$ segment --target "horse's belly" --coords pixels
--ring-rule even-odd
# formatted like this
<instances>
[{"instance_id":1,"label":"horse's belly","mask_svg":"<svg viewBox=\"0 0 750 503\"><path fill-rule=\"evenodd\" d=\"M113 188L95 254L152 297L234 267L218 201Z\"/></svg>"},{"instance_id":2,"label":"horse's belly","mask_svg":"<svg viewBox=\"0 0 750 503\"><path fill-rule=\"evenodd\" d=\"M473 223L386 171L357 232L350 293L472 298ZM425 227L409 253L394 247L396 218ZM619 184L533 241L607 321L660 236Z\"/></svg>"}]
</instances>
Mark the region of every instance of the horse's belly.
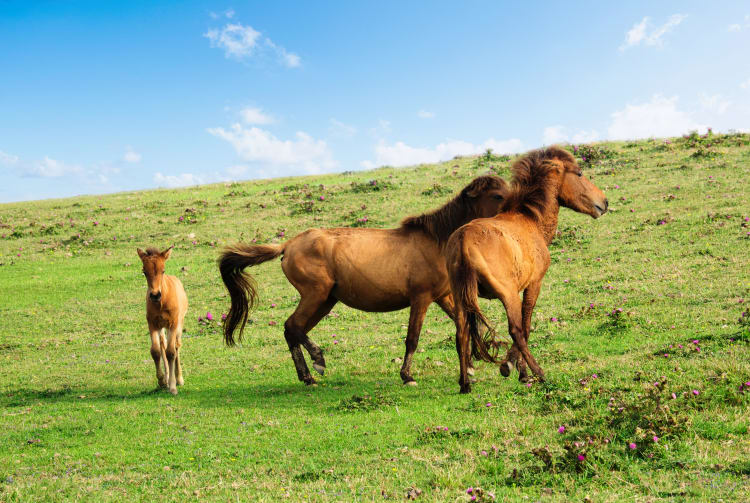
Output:
<instances>
[{"instance_id":1,"label":"horse's belly","mask_svg":"<svg viewBox=\"0 0 750 503\"><path fill-rule=\"evenodd\" d=\"M379 291L374 285L369 285L369 288L361 288L355 289L337 285L333 290L332 293L336 299L350 307L360 310L370 312L388 312L403 309L410 306L410 302L409 297L399 293Z\"/></svg>"}]
</instances>

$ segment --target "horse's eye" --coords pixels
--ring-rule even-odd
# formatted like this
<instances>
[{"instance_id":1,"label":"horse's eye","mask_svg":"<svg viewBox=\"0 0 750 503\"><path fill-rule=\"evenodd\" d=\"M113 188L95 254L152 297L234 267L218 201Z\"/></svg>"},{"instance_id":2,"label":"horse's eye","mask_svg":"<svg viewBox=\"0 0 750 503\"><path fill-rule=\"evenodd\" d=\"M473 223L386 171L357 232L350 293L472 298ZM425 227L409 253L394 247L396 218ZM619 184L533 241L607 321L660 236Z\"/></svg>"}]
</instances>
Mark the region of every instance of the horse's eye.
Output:
<instances>
[{"instance_id":1,"label":"horse's eye","mask_svg":"<svg viewBox=\"0 0 750 503\"><path fill-rule=\"evenodd\" d=\"M503 196L498 194L492 195L493 199L500 201L503 200Z\"/></svg>"},{"instance_id":2,"label":"horse's eye","mask_svg":"<svg viewBox=\"0 0 750 503\"><path fill-rule=\"evenodd\" d=\"M164 268L161 272L163 275L165 273L165 269Z\"/></svg>"}]
</instances>

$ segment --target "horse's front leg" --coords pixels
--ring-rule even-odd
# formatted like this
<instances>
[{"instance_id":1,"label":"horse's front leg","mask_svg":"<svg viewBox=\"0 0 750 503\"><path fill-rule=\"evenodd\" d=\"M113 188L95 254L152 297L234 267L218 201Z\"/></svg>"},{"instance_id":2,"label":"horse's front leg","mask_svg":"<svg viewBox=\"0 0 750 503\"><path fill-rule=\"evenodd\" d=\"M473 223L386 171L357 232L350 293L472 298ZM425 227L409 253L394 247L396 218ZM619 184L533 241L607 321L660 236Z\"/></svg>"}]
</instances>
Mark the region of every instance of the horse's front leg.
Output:
<instances>
[{"instance_id":1,"label":"horse's front leg","mask_svg":"<svg viewBox=\"0 0 750 503\"><path fill-rule=\"evenodd\" d=\"M176 379L176 385L180 386L184 385L183 371L181 363L181 348L182 322L175 329L176 336L175 334L176 343L175 341L176 355L175 363Z\"/></svg>"},{"instance_id":2,"label":"horse's front leg","mask_svg":"<svg viewBox=\"0 0 750 503\"><path fill-rule=\"evenodd\" d=\"M400 375L404 385L416 386L416 382L411 374L411 366L413 357L418 345L418 341L426 312L433 299L423 296L412 300L407 335L405 342L405 353Z\"/></svg>"}]
</instances>

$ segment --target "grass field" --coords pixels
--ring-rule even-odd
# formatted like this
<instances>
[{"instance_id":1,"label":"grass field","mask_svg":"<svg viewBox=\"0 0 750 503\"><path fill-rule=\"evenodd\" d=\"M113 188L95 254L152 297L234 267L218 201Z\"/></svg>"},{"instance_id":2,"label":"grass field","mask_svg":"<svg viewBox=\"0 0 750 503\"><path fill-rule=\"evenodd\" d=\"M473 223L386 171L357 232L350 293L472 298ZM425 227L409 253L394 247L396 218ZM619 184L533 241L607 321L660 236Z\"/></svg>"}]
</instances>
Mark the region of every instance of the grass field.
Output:
<instances>
[{"instance_id":1,"label":"grass field","mask_svg":"<svg viewBox=\"0 0 750 503\"><path fill-rule=\"evenodd\" d=\"M750 379L750 315L742 317L750 302L750 134L733 134L588 145L576 149L586 173L609 197L611 212L597 220L562 209L550 266L534 316L531 347L549 381L528 387L487 364L479 364L472 394L459 396L453 325L436 306L430 307L413 367L418 387L403 387L398 374L408 313L367 314L339 305L311 334L325 352L329 370L316 389L299 384L282 332L298 298L275 261L250 269L260 284L261 301L240 348L224 348L218 321L229 303L215 264L220 247L236 240L276 242L310 227L354 226L391 227L403 217L439 206L473 177L491 170L508 179L509 158L489 155L403 169L394 169L0 205L0 501L155 501L217 500L368 501L417 499L427 501L523 501L750 501ZM166 271L182 278L190 302L182 351L186 381L176 397L157 389L145 319L145 284L135 247L176 245ZM506 321L500 303L482 301L487 313L503 327ZM215 320L198 322L210 310Z\"/></svg>"}]
</instances>

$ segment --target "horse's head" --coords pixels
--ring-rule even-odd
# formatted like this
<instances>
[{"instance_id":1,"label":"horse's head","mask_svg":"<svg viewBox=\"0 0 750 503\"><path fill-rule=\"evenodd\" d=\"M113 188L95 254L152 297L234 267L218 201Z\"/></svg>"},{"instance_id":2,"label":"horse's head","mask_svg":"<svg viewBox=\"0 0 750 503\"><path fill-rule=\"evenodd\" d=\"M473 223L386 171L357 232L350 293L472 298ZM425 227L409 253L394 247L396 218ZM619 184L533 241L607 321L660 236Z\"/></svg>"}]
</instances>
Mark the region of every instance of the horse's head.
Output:
<instances>
[{"instance_id":1,"label":"horse's head","mask_svg":"<svg viewBox=\"0 0 750 503\"><path fill-rule=\"evenodd\" d=\"M510 189L509 185L501 178L496 176L482 176L475 179L461 191L460 196L472 209L476 218L494 217L500 210Z\"/></svg>"},{"instance_id":2,"label":"horse's head","mask_svg":"<svg viewBox=\"0 0 750 503\"><path fill-rule=\"evenodd\" d=\"M165 269L165 262L169 259L173 247L172 246L161 252L154 248L148 248L145 252L138 247L137 252L143 264L143 273L146 278L148 286L148 297L151 302L160 303L162 294L161 289L162 282Z\"/></svg>"},{"instance_id":3,"label":"horse's head","mask_svg":"<svg viewBox=\"0 0 750 503\"><path fill-rule=\"evenodd\" d=\"M587 214L597 219L608 210L608 201L604 193L588 179L584 175L572 154L562 149L552 147L553 153L553 160L558 168L560 181L557 198L560 205L581 213Z\"/></svg>"}]
</instances>

